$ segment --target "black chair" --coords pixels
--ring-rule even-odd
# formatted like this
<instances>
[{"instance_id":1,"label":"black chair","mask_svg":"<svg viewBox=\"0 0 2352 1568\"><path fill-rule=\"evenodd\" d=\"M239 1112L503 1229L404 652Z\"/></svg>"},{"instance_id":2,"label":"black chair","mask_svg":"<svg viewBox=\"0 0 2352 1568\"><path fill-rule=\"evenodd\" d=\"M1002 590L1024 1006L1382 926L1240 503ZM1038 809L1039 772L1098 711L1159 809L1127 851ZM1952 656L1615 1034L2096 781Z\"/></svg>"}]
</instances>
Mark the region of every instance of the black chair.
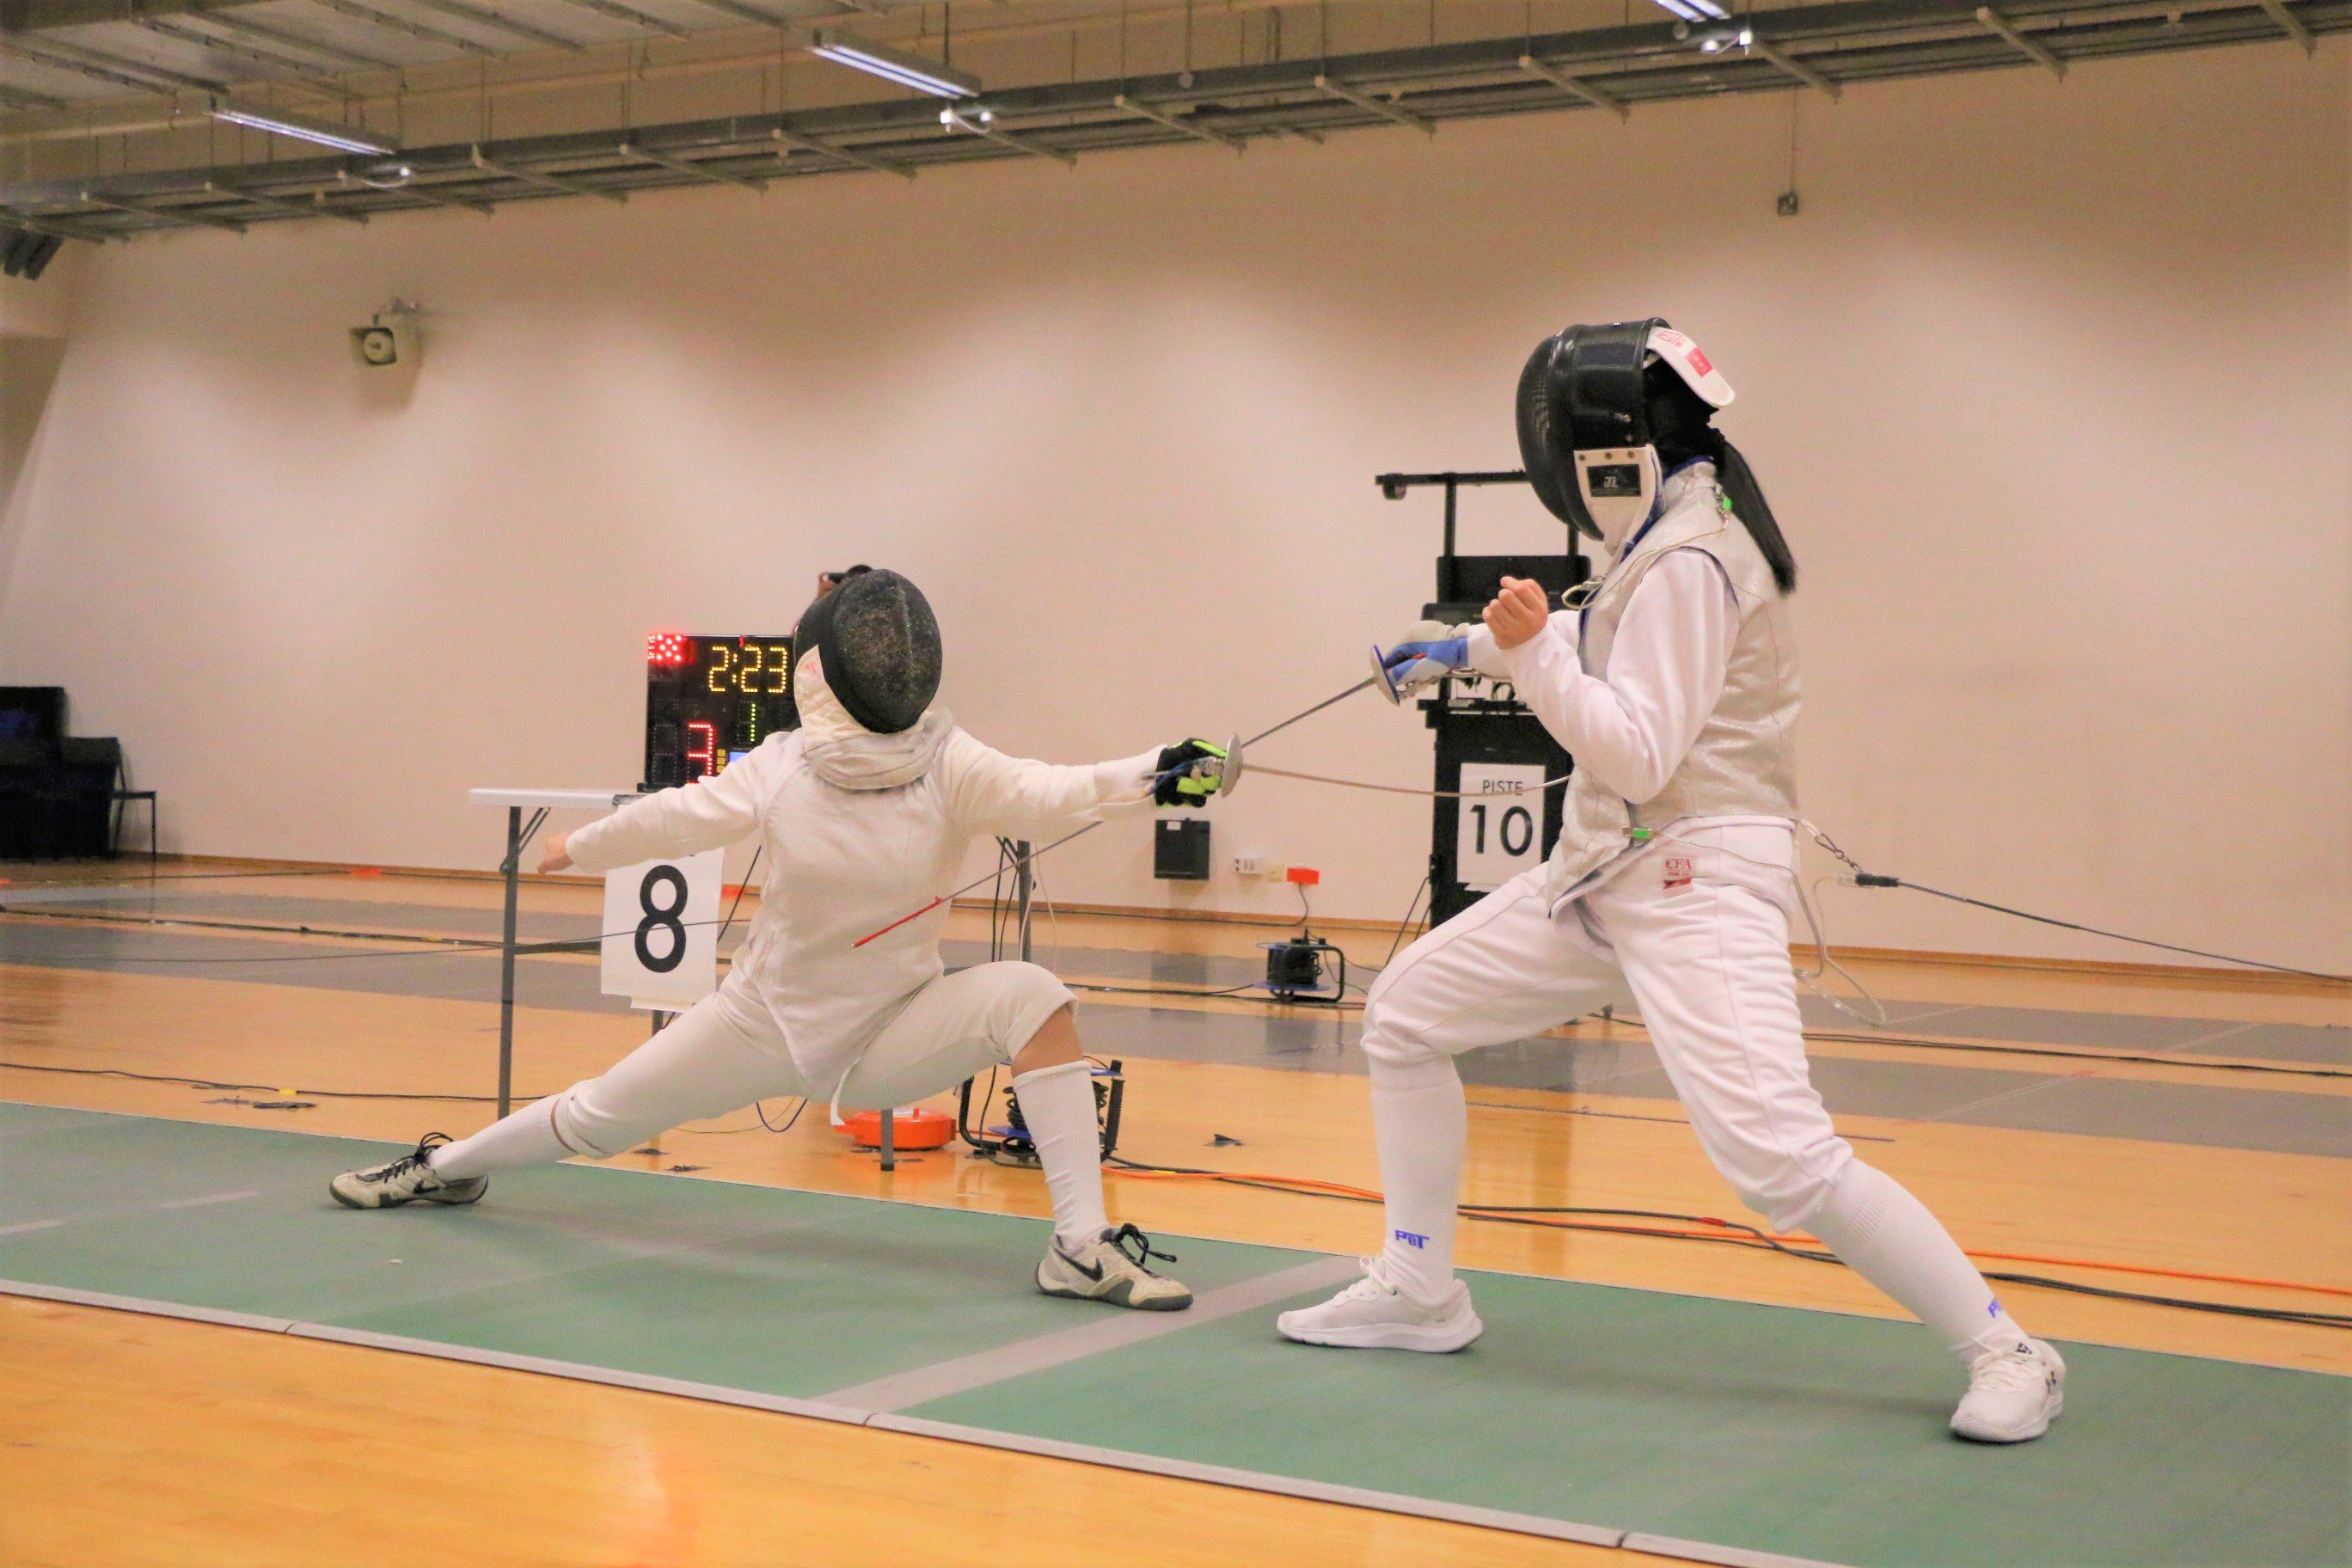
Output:
<instances>
[{"instance_id":1,"label":"black chair","mask_svg":"<svg viewBox=\"0 0 2352 1568\"><path fill-rule=\"evenodd\" d=\"M39 740L0 740L0 858L21 859L108 858L116 853L115 837L121 804L131 798L152 798L152 792L130 792L122 788L122 752L119 739L63 737Z\"/></svg>"}]
</instances>

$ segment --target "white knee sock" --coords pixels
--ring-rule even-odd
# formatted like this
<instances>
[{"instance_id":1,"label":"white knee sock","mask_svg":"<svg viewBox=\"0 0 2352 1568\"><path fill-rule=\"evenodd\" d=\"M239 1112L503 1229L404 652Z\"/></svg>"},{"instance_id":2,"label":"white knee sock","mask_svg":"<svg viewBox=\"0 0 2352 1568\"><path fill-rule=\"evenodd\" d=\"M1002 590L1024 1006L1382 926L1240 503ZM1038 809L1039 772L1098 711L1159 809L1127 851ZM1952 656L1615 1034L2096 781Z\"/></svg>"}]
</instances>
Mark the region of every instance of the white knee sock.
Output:
<instances>
[{"instance_id":1,"label":"white knee sock","mask_svg":"<svg viewBox=\"0 0 2352 1568\"><path fill-rule=\"evenodd\" d=\"M1856 1160L1842 1173L1828 1202L1807 1224L1844 1262L1936 1331L1965 1365L1972 1366L1984 1355L2021 1344L2026 1336L1996 1300L1989 1285L1931 1212L1894 1178Z\"/></svg>"},{"instance_id":2,"label":"white knee sock","mask_svg":"<svg viewBox=\"0 0 2352 1568\"><path fill-rule=\"evenodd\" d=\"M1053 1203L1056 1241L1066 1250L1097 1238L1108 1227L1100 1162L1100 1135L1089 1064L1078 1060L1015 1076L1012 1082L1031 1139L1037 1150Z\"/></svg>"},{"instance_id":3,"label":"white knee sock","mask_svg":"<svg viewBox=\"0 0 2352 1568\"><path fill-rule=\"evenodd\" d=\"M552 1116L560 1094L522 1108L470 1137L436 1148L428 1160L432 1169L446 1179L469 1179L504 1170L560 1161L579 1152L566 1146L553 1130Z\"/></svg>"},{"instance_id":4,"label":"white knee sock","mask_svg":"<svg viewBox=\"0 0 2352 1568\"><path fill-rule=\"evenodd\" d=\"M1405 1295L1428 1302L1438 1302L1452 1287L1457 1203L1466 1132L1466 1106L1460 1079L1451 1058L1441 1057L1395 1068L1373 1063L1371 1100L1385 1205L1386 1237L1379 1262L1381 1275Z\"/></svg>"}]
</instances>

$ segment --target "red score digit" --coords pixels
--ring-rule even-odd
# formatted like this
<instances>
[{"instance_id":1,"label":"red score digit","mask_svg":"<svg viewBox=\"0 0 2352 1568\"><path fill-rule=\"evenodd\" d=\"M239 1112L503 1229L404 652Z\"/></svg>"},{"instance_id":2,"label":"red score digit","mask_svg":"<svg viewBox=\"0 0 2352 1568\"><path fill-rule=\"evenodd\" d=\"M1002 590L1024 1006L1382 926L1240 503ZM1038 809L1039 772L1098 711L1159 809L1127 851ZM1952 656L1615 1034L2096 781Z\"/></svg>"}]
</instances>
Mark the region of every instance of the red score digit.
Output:
<instances>
[{"instance_id":1,"label":"red score digit","mask_svg":"<svg viewBox=\"0 0 2352 1568\"><path fill-rule=\"evenodd\" d=\"M686 728L689 740L699 743L688 747L684 753L688 780L711 777L717 773L717 729L712 722L702 721L693 721L687 723Z\"/></svg>"}]
</instances>

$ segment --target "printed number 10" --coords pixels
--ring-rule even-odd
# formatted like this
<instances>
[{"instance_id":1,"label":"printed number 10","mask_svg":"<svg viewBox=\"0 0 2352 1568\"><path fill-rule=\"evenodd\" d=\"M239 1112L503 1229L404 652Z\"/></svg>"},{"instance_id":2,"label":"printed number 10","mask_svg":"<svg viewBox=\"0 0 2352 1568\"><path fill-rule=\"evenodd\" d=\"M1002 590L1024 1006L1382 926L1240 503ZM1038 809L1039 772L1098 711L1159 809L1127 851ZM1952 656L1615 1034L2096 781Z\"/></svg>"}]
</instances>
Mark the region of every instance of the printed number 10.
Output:
<instances>
[{"instance_id":1,"label":"printed number 10","mask_svg":"<svg viewBox=\"0 0 2352 1568\"><path fill-rule=\"evenodd\" d=\"M1503 809L1496 825L1496 835L1498 846L1504 854L1516 858L1525 855L1532 848L1535 836L1534 819L1529 808L1521 805L1513 805ZM1474 820L1474 853L1483 855L1487 852L1488 805L1481 803L1469 805Z\"/></svg>"}]
</instances>

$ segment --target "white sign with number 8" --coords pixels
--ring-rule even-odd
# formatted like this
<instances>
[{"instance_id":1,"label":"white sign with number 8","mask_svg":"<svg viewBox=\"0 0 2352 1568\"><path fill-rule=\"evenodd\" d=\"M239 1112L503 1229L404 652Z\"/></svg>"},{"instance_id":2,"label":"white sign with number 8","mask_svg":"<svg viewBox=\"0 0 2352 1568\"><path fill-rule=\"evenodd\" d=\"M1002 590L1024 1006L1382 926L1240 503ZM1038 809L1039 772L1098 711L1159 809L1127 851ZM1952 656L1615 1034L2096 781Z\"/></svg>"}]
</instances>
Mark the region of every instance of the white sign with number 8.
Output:
<instances>
[{"instance_id":1,"label":"white sign with number 8","mask_svg":"<svg viewBox=\"0 0 2352 1568\"><path fill-rule=\"evenodd\" d=\"M1474 891L1490 891L1540 863L1545 771L1541 765L1465 763L1460 769L1455 875L1462 885Z\"/></svg>"},{"instance_id":2,"label":"white sign with number 8","mask_svg":"<svg viewBox=\"0 0 2352 1568\"><path fill-rule=\"evenodd\" d=\"M714 992L717 983L716 963L724 850L713 850L678 859L648 861L611 870L605 879L601 948L603 993L628 997L634 1008L677 1012Z\"/></svg>"}]
</instances>

